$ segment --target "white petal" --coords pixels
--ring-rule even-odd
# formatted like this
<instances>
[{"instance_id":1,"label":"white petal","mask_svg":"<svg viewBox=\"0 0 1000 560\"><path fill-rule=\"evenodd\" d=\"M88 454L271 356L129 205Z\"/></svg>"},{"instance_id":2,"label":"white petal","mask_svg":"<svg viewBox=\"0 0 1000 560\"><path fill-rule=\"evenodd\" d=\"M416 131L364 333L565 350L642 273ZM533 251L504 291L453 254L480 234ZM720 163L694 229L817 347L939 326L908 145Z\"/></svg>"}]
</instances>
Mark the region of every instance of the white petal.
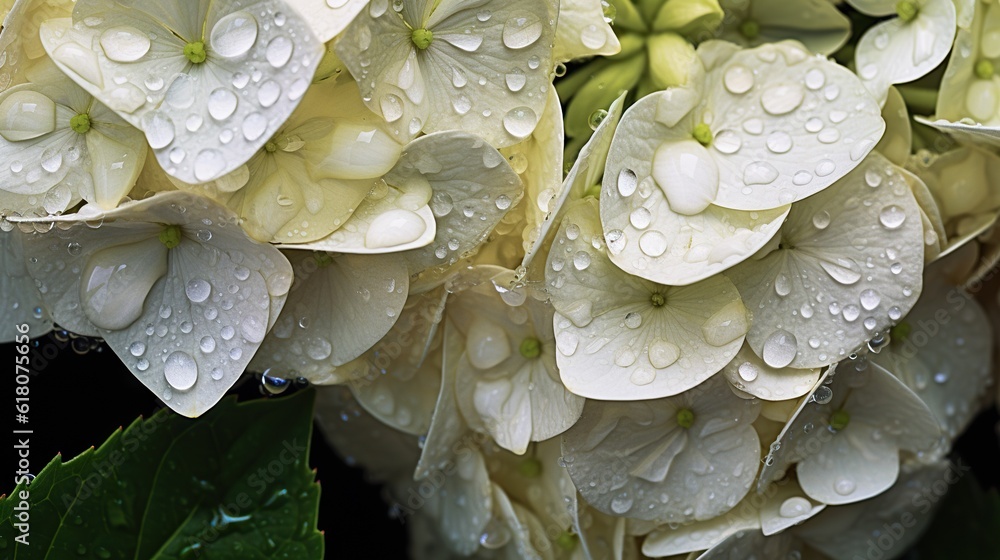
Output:
<instances>
[{"instance_id":1,"label":"white petal","mask_svg":"<svg viewBox=\"0 0 1000 560\"><path fill-rule=\"evenodd\" d=\"M459 453L450 465L452 476L445 476L445 481L438 491L426 500L425 506L432 517L436 519L439 525L449 529L442 535L451 550L459 555L468 556L479 548L479 538L490 519L493 502L493 492L482 454L476 449L463 449L464 453Z\"/></svg>"},{"instance_id":2,"label":"white petal","mask_svg":"<svg viewBox=\"0 0 1000 560\"><path fill-rule=\"evenodd\" d=\"M2 32L0 32L0 59L4 60L4 64L0 64L0 92L27 81L26 70L46 54L39 40L39 25L48 19L69 17L73 8L73 3L69 0L48 1L34 0L7 0L0 9L2 20Z\"/></svg>"},{"instance_id":3,"label":"white petal","mask_svg":"<svg viewBox=\"0 0 1000 560\"><path fill-rule=\"evenodd\" d=\"M903 178L886 159L875 153L830 189L794 205L779 235L781 244L772 251L746 261L728 271L755 318L746 338L753 350L773 367L807 368L825 366L848 355L876 333L894 324L912 307L920 293L924 235L918 207Z\"/></svg>"},{"instance_id":4,"label":"white petal","mask_svg":"<svg viewBox=\"0 0 1000 560\"><path fill-rule=\"evenodd\" d=\"M378 419L397 430L415 435L426 435L431 423L442 380L442 352L438 347L426 357L418 371L409 378L401 378L392 371L370 372L367 376L352 380L349 385L360 404Z\"/></svg>"},{"instance_id":5,"label":"white petal","mask_svg":"<svg viewBox=\"0 0 1000 560\"><path fill-rule=\"evenodd\" d=\"M81 86L131 124L143 130L161 165L171 175L189 184L214 180L245 163L279 129L303 96L324 49L303 18L276 0L258 0L246 7L230 1L189 5L175 0L140 9L137 2L110 3L103 0L91 0L76 3L72 25L64 20L48 21L42 27L42 43L54 61ZM201 64L191 64L182 52L187 42L203 37L208 58ZM270 95L276 85L280 95Z\"/></svg>"},{"instance_id":6,"label":"white petal","mask_svg":"<svg viewBox=\"0 0 1000 560\"><path fill-rule=\"evenodd\" d=\"M715 205L744 210L761 210L774 208L802 199L822 190L857 166L882 136L884 125L878 104L866 93L853 73L823 58L811 56L795 42L787 41L741 51L710 69L706 76L708 96L703 110L696 110L696 119L709 125L715 137L709 153L717 163L720 182Z\"/></svg>"},{"instance_id":7,"label":"white petal","mask_svg":"<svg viewBox=\"0 0 1000 560\"><path fill-rule=\"evenodd\" d=\"M828 0L803 0L792 4L784 3L780 0L754 0L750 2L740 2L736 0L724 0L719 3L727 15L716 34L722 39L747 46L754 46L791 39L802 42L810 51L829 56L837 51L850 37L850 21ZM759 30L755 39L747 39L738 29L747 19L757 23Z\"/></svg>"},{"instance_id":8,"label":"white petal","mask_svg":"<svg viewBox=\"0 0 1000 560\"><path fill-rule=\"evenodd\" d=\"M28 275L20 232L14 231L6 232L0 231L0 287L0 318L4 321L0 326L0 341L5 343L14 341L17 336L25 334L33 338L42 336L52 329L52 322L42 304L42 298L32 279ZM22 332L18 325L27 325L28 332Z\"/></svg>"},{"instance_id":9,"label":"white petal","mask_svg":"<svg viewBox=\"0 0 1000 560\"><path fill-rule=\"evenodd\" d=\"M868 29L859 41L855 51L855 63L859 76L867 88L881 103L885 102L889 85L913 81L934 69L946 58L951 49L956 31L956 9L952 0L927 0L920 2L918 15L911 21L905 22L900 18L894 18L877 24Z\"/></svg>"},{"instance_id":10,"label":"white petal","mask_svg":"<svg viewBox=\"0 0 1000 560\"><path fill-rule=\"evenodd\" d=\"M760 507L759 516L761 531L767 536L779 533L812 517L825 509L825 504L814 502L805 497L801 486L792 479L784 479L771 487Z\"/></svg>"},{"instance_id":11,"label":"white petal","mask_svg":"<svg viewBox=\"0 0 1000 560\"><path fill-rule=\"evenodd\" d=\"M608 258L603 242L605 238L597 221L596 200L583 199L568 210L553 245L546 268L546 284L551 287L552 301L555 308L556 357L562 379L570 391L585 397L612 400L638 400L673 395L694 387L718 371L737 354L748 325L746 310L729 280L720 275L683 287L663 286L631 276L617 268Z\"/></svg>"},{"instance_id":12,"label":"white petal","mask_svg":"<svg viewBox=\"0 0 1000 560\"><path fill-rule=\"evenodd\" d=\"M721 371L733 386L756 397L770 401L781 401L800 397L810 391L820 377L820 368L798 369L788 367L782 368L773 368L756 355L748 345L744 343L736 357Z\"/></svg>"},{"instance_id":13,"label":"white petal","mask_svg":"<svg viewBox=\"0 0 1000 560\"><path fill-rule=\"evenodd\" d=\"M270 368L294 371L312 381L320 380L334 369L358 357L375 345L394 326L405 303L408 286L408 275L404 265L392 257L375 256L369 257L345 255L319 260L311 252L293 250L287 254L295 274L295 280L282 313L253 362L255 370Z\"/></svg>"},{"instance_id":14,"label":"white petal","mask_svg":"<svg viewBox=\"0 0 1000 560\"><path fill-rule=\"evenodd\" d=\"M758 438L750 423L757 417L759 407L755 401L745 401L728 392L722 379L715 379L677 397L628 403L588 401L580 421L562 436L564 461L575 484L587 502L604 513L639 519L684 523L712 518L729 510L745 496L756 474L760 451ZM677 424L677 412L684 407L694 413L694 423L687 430Z\"/></svg>"},{"instance_id":15,"label":"white petal","mask_svg":"<svg viewBox=\"0 0 1000 560\"><path fill-rule=\"evenodd\" d=\"M834 505L857 502L878 495L890 487L897 479L899 467L898 447L891 439L872 436L882 427L865 424L853 418L851 424L840 432L818 453L805 458L798 464L796 470L799 482L807 495L818 502Z\"/></svg>"},{"instance_id":16,"label":"white petal","mask_svg":"<svg viewBox=\"0 0 1000 560\"><path fill-rule=\"evenodd\" d=\"M909 158L912 144L912 135L910 117L903 99L896 87L889 87L886 102L882 109L882 116L886 123L886 132L875 148L879 152L895 164L899 166L904 166Z\"/></svg>"},{"instance_id":17,"label":"white petal","mask_svg":"<svg viewBox=\"0 0 1000 560\"><path fill-rule=\"evenodd\" d=\"M312 30L323 43L329 41L342 32L349 24L368 4L368 0L285 0L289 5L300 13L309 24Z\"/></svg>"},{"instance_id":18,"label":"white petal","mask_svg":"<svg viewBox=\"0 0 1000 560\"><path fill-rule=\"evenodd\" d=\"M661 526L651 532L644 540L642 546L643 554L650 557L661 557L689 553L708 549L737 532L760 529L759 512L750 499L744 499L726 514L674 528L670 526Z\"/></svg>"},{"instance_id":19,"label":"white petal","mask_svg":"<svg viewBox=\"0 0 1000 560\"><path fill-rule=\"evenodd\" d=\"M760 531L750 531L742 531L730 536L697 557L698 560L728 560L736 558L780 558L795 557L810 558L802 555L803 547L801 542L788 532L766 538Z\"/></svg>"},{"instance_id":20,"label":"white petal","mask_svg":"<svg viewBox=\"0 0 1000 560\"><path fill-rule=\"evenodd\" d=\"M602 3L598 0L561 0L559 4L558 21L556 29L554 56L555 61L566 61L591 56L616 54L622 48L612 28L605 19Z\"/></svg>"}]
</instances>

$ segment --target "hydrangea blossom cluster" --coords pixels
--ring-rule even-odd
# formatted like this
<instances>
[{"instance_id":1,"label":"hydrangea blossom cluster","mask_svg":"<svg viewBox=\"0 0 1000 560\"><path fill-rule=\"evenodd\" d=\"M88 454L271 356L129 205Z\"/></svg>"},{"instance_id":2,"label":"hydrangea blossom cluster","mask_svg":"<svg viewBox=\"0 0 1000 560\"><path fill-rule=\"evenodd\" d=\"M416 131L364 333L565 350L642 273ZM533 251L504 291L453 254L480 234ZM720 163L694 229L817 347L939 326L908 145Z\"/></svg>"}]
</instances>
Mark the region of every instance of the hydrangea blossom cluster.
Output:
<instances>
[{"instance_id":1,"label":"hydrangea blossom cluster","mask_svg":"<svg viewBox=\"0 0 1000 560\"><path fill-rule=\"evenodd\" d=\"M887 519L945 474L951 441L993 400L993 294L977 298L998 257L994 226L1000 211L1000 28L994 3L959 0L794 0L791 4L766 0L214 0L18 0L5 7L0 49L0 341L13 340L15 324L29 323L35 336L54 326L103 339L135 377L178 413L195 418L213 406L247 371L316 384L320 425L339 452L385 486L394 514L407 518L415 558L856 558ZM908 530L885 557L900 555L920 534Z\"/></svg>"}]
</instances>

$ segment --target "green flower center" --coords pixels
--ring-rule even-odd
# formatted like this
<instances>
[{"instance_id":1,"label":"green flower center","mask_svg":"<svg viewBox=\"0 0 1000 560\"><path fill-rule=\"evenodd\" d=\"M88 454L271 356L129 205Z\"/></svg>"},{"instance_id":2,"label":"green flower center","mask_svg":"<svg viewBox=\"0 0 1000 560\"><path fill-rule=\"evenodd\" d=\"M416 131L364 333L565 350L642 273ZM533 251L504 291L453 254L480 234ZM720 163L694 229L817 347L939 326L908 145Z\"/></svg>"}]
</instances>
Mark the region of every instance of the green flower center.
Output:
<instances>
[{"instance_id":1,"label":"green flower center","mask_svg":"<svg viewBox=\"0 0 1000 560\"><path fill-rule=\"evenodd\" d=\"M572 552L576 547L578 543L579 537L567 530L563 530L556 538L556 545L568 552Z\"/></svg>"},{"instance_id":2,"label":"green flower center","mask_svg":"<svg viewBox=\"0 0 1000 560\"><path fill-rule=\"evenodd\" d=\"M916 18L919 13L920 8L918 3L913 0L900 0L895 4L896 13L901 20L905 22L909 22Z\"/></svg>"},{"instance_id":3,"label":"green flower center","mask_svg":"<svg viewBox=\"0 0 1000 560\"><path fill-rule=\"evenodd\" d=\"M694 127L692 134L695 140L704 146L709 146L713 139L713 135L709 126L703 122Z\"/></svg>"},{"instance_id":4,"label":"green flower center","mask_svg":"<svg viewBox=\"0 0 1000 560\"><path fill-rule=\"evenodd\" d=\"M542 347L541 342L536 338L531 337L523 339L519 347L519 351L522 356L531 359L536 358L541 355Z\"/></svg>"},{"instance_id":5,"label":"green flower center","mask_svg":"<svg viewBox=\"0 0 1000 560\"><path fill-rule=\"evenodd\" d=\"M677 423L681 428L688 429L693 425L695 418L694 412L686 408L682 408L677 411L676 417Z\"/></svg>"},{"instance_id":6,"label":"green flower center","mask_svg":"<svg viewBox=\"0 0 1000 560\"><path fill-rule=\"evenodd\" d=\"M182 233L180 226L174 225L168 225L160 232L159 237L160 242L164 244L168 249L172 249L176 247L181 243Z\"/></svg>"},{"instance_id":7,"label":"green flower center","mask_svg":"<svg viewBox=\"0 0 1000 560\"><path fill-rule=\"evenodd\" d=\"M662 307L666 302L666 297L662 294L657 292L652 294L650 298L650 303L655 307Z\"/></svg>"},{"instance_id":8,"label":"green flower center","mask_svg":"<svg viewBox=\"0 0 1000 560\"><path fill-rule=\"evenodd\" d=\"M850 421L850 414L842 409L836 411L831 415L829 425L833 431L840 431L847 427Z\"/></svg>"},{"instance_id":9,"label":"green flower center","mask_svg":"<svg viewBox=\"0 0 1000 560\"><path fill-rule=\"evenodd\" d=\"M994 74L994 66L988 59L982 59L976 63L974 71L977 77L984 80L990 79Z\"/></svg>"},{"instance_id":10,"label":"green flower center","mask_svg":"<svg viewBox=\"0 0 1000 560\"><path fill-rule=\"evenodd\" d=\"M520 475L526 478L536 478L541 475L543 468L543 464L537 458L527 458L520 462L517 468Z\"/></svg>"},{"instance_id":11,"label":"green flower center","mask_svg":"<svg viewBox=\"0 0 1000 560\"><path fill-rule=\"evenodd\" d=\"M316 265L320 268L325 268L333 263L333 259L328 253L324 252L314 252L313 258L314 258Z\"/></svg>"},{"instance_id":12,"label":"green flower center","mask_svg":"<svg viewBox=\"0 0 1000 560\"><path fill-rule=\"evenodd\" d=\"M412 30L411 37L412 42L418 49L423 50L427 49L433 41L433 33L429 30L421 28Z\"/></svg>"},{"instance_id":13,"label":"green flower center","mask_svg":"<svg viewBox=\"0 0 1000 560\"><path fill-rule=\"evenodd\" d=\"M183 52L186 58L191 62L195 64L203 63L207 59L207 54L204 43L203 41L189 42L184 47Z\"/></svg>"},{"instance_id":14,"label":"green flower center","mask_svg":"<svg viewBox=\"0 0 1000 560\"><path fill-rule=\"evenodd\" d=\"M739 26L739 32L747 39L752 40L758 37L760 30L759 24L757 22L750 20L746 20Z\"/></svg>"},{"instance_id":15,"label":"green flower center","mask_svg":"<svg viewBox=\"0 0 1000 560\"><path fill-rule=\"evenodd\" d=\"M271 153L275 152L278 148L277 144L273 141L269 141L265 144L264 148L266 152Z\"/></svg>"},{"instance_id":16,"label":"green flower center","mask_svg":"<svg viewBox=\"0 0 1000 560\"><path fill-rule=\"evenodd\" d=\"M896 340L901 341L906 339L912 331L912 325L905 321L895 326L890 329L890 334L891 340Z\"/></svg>"},{"instance_id":17,"label":"green flower center","mask_svg":"<svg viewBox=\"0 0 1000 560\"><path fill-rule=\"evenodd\" d=\"M70 119L70 126L73 131L79 134L85 134L91 129L91 121L89 115L85 113L81 113L76 115Z\"/></svg>"}]
</instances>

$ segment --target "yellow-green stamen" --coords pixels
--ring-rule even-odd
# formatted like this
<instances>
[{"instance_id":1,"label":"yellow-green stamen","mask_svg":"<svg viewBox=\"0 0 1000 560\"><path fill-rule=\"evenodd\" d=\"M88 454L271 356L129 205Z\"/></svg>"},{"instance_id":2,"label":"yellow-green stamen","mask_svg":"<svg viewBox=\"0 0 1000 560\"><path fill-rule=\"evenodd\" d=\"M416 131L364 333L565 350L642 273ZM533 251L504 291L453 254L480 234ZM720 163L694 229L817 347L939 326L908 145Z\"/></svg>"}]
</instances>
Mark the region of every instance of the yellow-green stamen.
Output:
<instances>
[{"instance_id":1,"label":"yellow-green stamen","mask_svg":"<svg viewBox=\"0 0 1000 560\"><path fill-rule=\"evenodd\" d=\"M974 71L977 77L984 80L991 79L994 74L994 66L988 59L983 59L978 61L975 65Z\"/></svg>"},{"instance_id":2,"label":"yellow-green stamen","mask_svg":"<svg viewBox=\"0 0 1000 560\"><path fill-rule=\"evenodd\" d=\"M688 429L694 424L695 416L692 410L686 408L682 408L677 411L676 417L677 423L681 428Z\"/></svg>"},{"instance_id":3,"label":"yellow-green stamen","mask_svg":"<svg viewBox=\"0 0 1000 560\"><path fill-rule=\"evenodd\" d=\"M324 252L315 252L313 256L317 266L320 268L324 268L328 266L333 263L333 259L328 253Z\"/></svg>"},{"instance_id":4,"label":"yellow-green stamen","mask_svg":"<svg viewBox=\"0 0 1000 560\"><path fill-rule=\"evenodd\" d=\"M76 115L70 119L70 128L75 132L82 134L87 133L91 127L91 121L88 114L84 113Z\"/></svg>"},{"instance_id":5,"label":"yellow-green stamen","mask_svg":"<svg viewBox=\"0 0 1000 560\"><path fill-rule=\"evenodd\" d=\"M740 33L747 39L752 40L757 38L759 34L760 30L759 24L756 22L751 20L747 20L742 23L739 28Z\"/></svg>"},{"instance_id":6,"label":"yellow-green stamen","mask_svg":"<svg viewBox=\"0 0 1000 560\"><path fill-rule=\"evenodd\" d=\"M840 431L847 427L850 421L850 414L844 410L841 409L836 411L831 415L829 425L833 431Z\"/></svg>"},{"instance_id":7,"label":"yellow-green stamen","mask_svg":"<svg viewBox=\"0 0 1000 560\"><path fill-rule=\"evenodd\" d=\"M187 43L184 47L183 52L186 58L191 62L195 64L203 63L207 57L207 51L206 53L204 42L200 41Z\"/></svg>"},{"instance_id":8,"label":"yellow-green stamen","mask_svg":"<svg viewBox=\"0 0 1000 560\"><path fill-rule=\"evenodd\" d=\"M176 247L181 243L182 233L180 226L174 225L168 225L159 233L159 239L168 249L172 249Z\"/></svg>"},{"instance_id":9,"label":"yellow-green stamen","mask_svg":"<svg viewBox=\"0 0 1000 560\"><path fill-rule=\"evenodd\" d=\"M919 4L913 0L900 0L895 4L896 13L901 20L905 22L909 22L916 18L919 13Z\"/></svg>"},{"instance_id":10,"label":"yellow-green stamen","mask_svg":"<svg viewBox=\"0 0 1000 560\"><path fill-rule=\"evenodd\" d=\"M703 122L694 127L692 134L695 140L704 146L710 145L713 139L713 135L709 126Z\"/></svg>"},{"instance_id":11,"label":"yellow-green stamen","mask_svg":"<svg viewBox=\"0 0 1000 560\"><path fill-rule=\"evenodd\" d=\"M540 356L542 349L541 342L536 338L530 337L524 339L519 346L519 352L523 357L531 359Z\"/></svg>"},{"instance_id":12,"label":"yellow-green stamen","mask_svg":"<svg viewBox=\"0 0 1000 560\"><path fill-rule=\"evenodd\" d=\"M544 465L537 458L525 458L518 466L518 471L520 475L526 478L536 478L540 476Z\"/></svg>"},{"instance_id":13,"label":"yellow-green stamen","mask_svg":"<svg viewBox=\"0 0 1000 560\"><path fill-rule=\"evenodd\" d=\"M556 541L557 546L568 552L572 552L576 548L579 538L576 534L574 534L567 530L564 530L557 536Z\"/></svg>"},{"instance_id":14,"label":"yellow-green stamen","mask_svg":"<svg viewBox=\"0 0 1000 560\"><path fill-rule=\"evenodd\" d=\"M412 30L411 37L412 42L418 49L423 50L427 49L433 41L433 33L429 30L421 28Z\"/></svg>"},{"instance_id":15,"label":"yellow-green stamen","mask_svg":"<svg viewBox=\"0 0 1000 560\"><path fill-rule=\"evenodd\" d=\"M650 298L651 304L655 307L662 307L666 302L666 297L662 294L657 292L652 294Z\"/></svg>"}]
</instances>

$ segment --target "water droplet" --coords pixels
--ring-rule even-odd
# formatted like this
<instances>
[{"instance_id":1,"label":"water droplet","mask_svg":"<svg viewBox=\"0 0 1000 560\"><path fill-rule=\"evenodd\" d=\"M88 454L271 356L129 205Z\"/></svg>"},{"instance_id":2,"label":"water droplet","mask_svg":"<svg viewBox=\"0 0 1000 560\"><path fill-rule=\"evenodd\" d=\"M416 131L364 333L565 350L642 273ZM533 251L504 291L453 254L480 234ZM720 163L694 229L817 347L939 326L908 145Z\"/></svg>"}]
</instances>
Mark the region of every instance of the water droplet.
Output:
<instances>
[{"instance_id":1,"label":"water droplet","mask_svg":"<svg viewBox=\"0 0 1000 560\"><path fill-rule=\"evenodd\" d=\"M194 169L196 179L203 182L207 182L219 177L225 168L226 164L224 157L221 152L215 149L209 148L200 151L196 157Z\"/></svg>"},{"instance_id":2,"label":"water droplet","mask_svg":"<svg viewBox=\"0 0 1000 560\"><path fill-rule=\"evenodd\" d=\"M521 12L513 15L505 22L502 33L502 39L504 44L511 49L519 49L527 47L534 43L540 38L543 31L543 24L539 17L535 14L530 12Z\"/></svg>"},{"instance_id":3,"label":"water droplet","mask_svg":"<svg viewBox=\"0 0 1000 560\"><path fill-rule=\"evenodd\" d=\"M245 116L242 125L242 131L245 139L252 142L260 138L267 131L268 123L268 119L262 114L258 112L253 112Z\"/></svg>"},{"instance_id":4,"label":"water droplet","mask_svg":"<svg viewBox=\"0 0 1000 560\"><path fill-rule=\"evenodd\" d=\"M723 82L726 89L730 92L737 95L742 94L750 90L754 84L754 76L752 71L744 66L738 64L734 64L725 71L723 78Z\"/></svg>"},{"instance_id":5,"label":"water droplet","mask_svg":"<svg viewBox=\"0 0 1000 560\"><path fill-rule=\"evenodd\" d=\"M420 238L428 228L422 217L411 211L397 208L378 215L371 223L365 236L365 247L372 249L392 247L413 242Z\"/></svg>"},{"instance_id":6,"label":"water droplet","mask_svg":"<svg viewBox=\"0 0 1000 560\"><path fill-rule=\"evenodd\" d=\"M206 281L202 279L192 279L185 285L185 291L188 298L195 303L201 303L208 299L211 292L211 285Z\"/></svg>"},{"instance_id":7,"label":"water droplet","mask_svg":"<svg viewBox=\"0 0 1000 560\"><path fill-rule=\"evenodd\" d=\"M630 382L638 386L642 386L650 384L654 380L656 375L655 372L647 368L639 367L630 375Z\"/></svg>"},{"instance_id":8,"label":"water droplet","mask_svg":"<svg viewBox=\"0 0 1000 560\"><path fill-rule=\"evenodd\" d=\"M142 125L148 142L151 148L156 149L164 148L174 141L175 133L175 129L174 124L170 117L164 113L159 111L152 111L143 115L142 120Z\"/></svg>"},{"instance_id":9,"label":"water droplet","mask_svg":"<svg viewBox=\"0 0 1000 560\"><path fill-rule=\"evenodd\" d=\"M231 58L243 55L251 49L256 41L258 33L258 25L256 19L249 13L238 11L223 16L213 27L210 34L210 45L212 53L225 58Z\"/></svg>"},{"instance_id":10,"label":"water droplet","mask_svg":"<svg viewBox=\"0 0 1000 560\"><path fill-rule=\"evenodd\" d=\"M775 153L780 154L787 153L791 149L793 144L791 135L783 131L775 131L768 136L766 144L769 150Z\"/></svg>"},{"instance_id":11,"label":"water droplet","mask_svg":"<svg viewBox=\"0 0 1000 560\"><path fill-rule=\"evenodd\" d=\"M523 70L519 68L515 68L505 75L505 81L508 88L513 92L518 92L526 85L526 76Z\"/></svg>"},{"instance_id":12,"label":"water droplet","mask_svg":"<svg viewBox=\"0 0 1000 560\"><path fill-rule=\"evenodd\" d=\"M270 41L267 46L265 52L265 56L268 62L275 68L281 68L288 62L292 55L294 46L291 40L284 36L277 36Z\"/></svg>"},{"instance_id":13,"label":"water droplet","mask_svg":"<svg viewBox=\"0 0 1000 560\"><path fill-rule=\"evenodd\" d=\"M744 170L743 180L747 185L762 184L769 184L773 182L778 178L779 172L772 164L764 161L756 161L748 164Z\"/></svg>"},{"instance_id":14,"label":"water droplet","mask_svg":"<svg viewBox=\"0 0 1000 560\"><path fill-rule=\"evenodd\" d=\"M137 341L132 343L129 347L129 352L135 357L139 357L144 354L146 349L146 345L141 341Z\"/></svg>"},{"instance_id":15,"label":"water droplet","mask_svg":"<svg viewBox=\"0 0 1000 560\"><path fill-rule=\"evenodd\" d=\"M528 107L524 106L515 108L507 112L503 119L504 128L510 134L518 138L524 138L531 134L538 122L538 118L534 111Z\"/></svg>"},{"instance_id":16,"label":"water droplet","mask_svg":"<svg viewBox=\"0 0 1000 560\"><path fill-rule=\"evenodd\" d=\"M649 226L651 219L651 213L646 207L639 207L632 211L630 215L630 223L637 229L642 230Z\"/></svg>"},{"instance_id":17,"label":"water droplet","mask_svg":"<svg viewBox=\"0 0 1000 560\"><path fill-rule=\"evenodd\" d=\"M103 50L108 59L117 62L135 62L147 54L151 46L150 38L140 30L127 26L119 26L107 29L101 34L100 43Z\"/></svg>"},{"instance_id":18,"label":"water droplet","mask_svg":"<svg viewBox=\"0 0 1000 560\"><path fill-rule=\"evenodd\" d=\"M820 262L820 266L836 281L845 285L850 285L854 284L860 280L861 274L856 271L841 265L824 260Z\"/></svg>"},{"instance_id":19,"label":"water droplet","mask_svg":"<svg viewBox=\"0 0 1000 560\"><path fill-rule=\"evenodd\" d=\"M215 88L210 94L207 105L209 113L215 120L221 121L226 119L234 113L238 104L238 99L235 93L227 88Z\"/></svg>"},{"instance_id":20,"label":"water droplet","mask_svg":"<svg viewBox=\"0 0 1000 560\"><path fill-rule=\"evenodd\" d=\"M765 341L762 351L762 358L767 365L776 368L783 368L788 366L794 360L797 353L797 338L792 334L783 330L777 330Z\"/></svg>"},{"instance_id":21,"label":"water droplet","mask_svg":"<svg viewBox=\"0 0 1000 560\"><path fill-rule=\"evenodd\" d=\"M834 483L834 489L836 493L846 496L854 492L856 488L856 484L852 479L845 477L838 477Z\"/></svg>"},{"instance_id":22,"label":"water droplet","mask_svg":"<svg viewBox=\"0 0 1000 560\"><path fill-rule=\"evenodd\" d=\"M833 392L831 388L825 385L822 385L817 388L809 398L810 402L814 402L821 405L825 405L832 401L833 396Z\"/></svg>"},{"instance_id":23,"label":"water droplet","mask_svg":"<svg viewBox=\"0 0 1000 560\"><path fill-rule=\"evenodd\" d=\"M800 84L792 83L771 85L761 94L761 104L765 111L772 115L784 115L794 110L800 106L804 98L805 92Z\"/></svg>"},{"instance_id":24,"label":"water droplet","mask_svg":"<svg viewBox=\"0 0 1000 560\"><path fill-rule=\"evenodd\" d=\"M642 252L651 257L659 257L666 251L668 244L667 238L661 233L657 231L648 231L643 233L639 240L639 245Z\"/></svg>"},{"instance_id":25,"label":"water droplet","mask_svg":"<svg viewBox=\"0 0 1000 560\"><path fill-rule=\"evenodd\" d=\"M680 356L680 348L675 344L669 341L662 339L656 339L649 344L648 349L648 354L650 362L655 368L660 369L668 367L676 362Z\"/></svg>"},{"instance_id":26,"label":"water droplet","mask_svg":"<svg viewBox=\"0 0 1000 560\"><path fill-rule=\"evenodd\" d=\"M742 146L742 139L737 133L730 130L723 130L718 133L712 143L712 147L724 154L732 154L737 152Z\"/></svg>"},{"instance_id":27,"label":"water droplet","mask_svg":"<svg viewBox=\"0 0 1000 560\"><path fill-rule=\"evenodd\" d=\"M831 219L829 212L822 210L813 215L813 225L818 229L822 230L829 226Z\"/></svg>"},{"instance_id":28,"label":"water droplet","mask_svg":"<svg viewBox=\"0 0 1000 560\"><path fill-rule=\"evenodd\" d=\"M185 391L193 387L197 380L198 372L197 364L193 358L185 352L181 351L175 351L168 356L164 365L164 374L167 382L174 389L180 391Z\"/></svg>"},{"instance_id":29,"label":"water droplet","mask_svg":"<svg viewBox=\"0 0 1000 560\"><path fill-rule=\"evenodd\" d=\"M783 297L788 295L791 290L791 282L786 274L780 273L776 278L774 284L775 291L778 295Z\"/></svg>"},{"instance_id":30,"label":"water droplet","mask_svg":"<svg viewBox=\"0 0 1000 560\"><path fill-rule=\"evenodd\" d=\"M738 366L737 370L740 377L747 382L752 382L759 376L759 369L753 364L749 362L744 362Z\"/></svg>"},{"instance_id":31,"label":"water droplet","mask_svg":"<svg viewBox=\"0 0 1000 560\"><path fill-rule=\"evenodd\" d=\"M208 354L214 351L216 347L216 343L215 339L211 336L204 336L200 341L199 346L202 352Z\"/></svg>"},{"instance_id":32,"label":"water droplet","mask_svg":"<svg viewBox=\"0 0 1000 560\"><path fill-rule=\"evenodd\" d=\"M654 155L651 175L664 193L671 209L678 214L695 215L706 209L716 198L719 187L719 171L716 163L704 146L692 139L688 140L664 142L657 149Z\"/></svg>"},{"instance_id":33,"label":"water droplet","mask_svg":"<svg viewBox=\"0 0 1000 560\"><path fill-rule=\"evenodd\" d=\"M821 177L825 177L833 173L836 169L836 165L833 161L828 159L824 159L818 163L815 169L815 174Z\"/></svg>"},{"instance_id":34,"label":"water droplet","mask_svg":"<svg viewBox=\"0 0 1000 560\"><path fill-rule=\"evenodd\" d=\"M880 213L879 218L880 221L883 226L888 229L897 229L904 223L906 216L902 208L896 205L890 205L883 208Z\"/></svg>"},{"instance_id":35,"label":"water droplet","mask_svg":"<svg viewBox=\"0 0 1000 560\"><path fill-rule=\"evenodd\" d=\"M881 299L878 293L872 289L866 289L860 293L860 303L864 309L870 311L875 309L880 303Z\"/></svg>"},{"instance_id":36,"label":"water droplet","mask_svg":"<svg viewBox=\"0 0 1000 560\"><path fill-rule=\"evenodd\" d=\"M626 168L621 170L618 177L617 184L618 190L622 197L626 197L631 196L635 191L638 184L636 175L634 171Z\"/></svg>"},{"instance_id":37,"label":"water droplet","mask_svg":"<svg viewBox=\"0 0 1000 560\"><path fill-rule=\"evenodd\" d=\"M825 75L821 70L814 68L806 72L805 81L806 87L812 90L817 90L825 84Z\"/></svg>"},{"instance_id":38,"label":"water droplet","mask_svg":"<svg viewBox=\"0 0 1000 560\"><path fill-rule=\"evenodd\" d=\"M470 325L467 337L466 350L469 361L474 367L483 370L489 369L501 363L511 355L511 346L506 331L498 324L483 318L478 318Z\"/></svg>"}]
</instances>

